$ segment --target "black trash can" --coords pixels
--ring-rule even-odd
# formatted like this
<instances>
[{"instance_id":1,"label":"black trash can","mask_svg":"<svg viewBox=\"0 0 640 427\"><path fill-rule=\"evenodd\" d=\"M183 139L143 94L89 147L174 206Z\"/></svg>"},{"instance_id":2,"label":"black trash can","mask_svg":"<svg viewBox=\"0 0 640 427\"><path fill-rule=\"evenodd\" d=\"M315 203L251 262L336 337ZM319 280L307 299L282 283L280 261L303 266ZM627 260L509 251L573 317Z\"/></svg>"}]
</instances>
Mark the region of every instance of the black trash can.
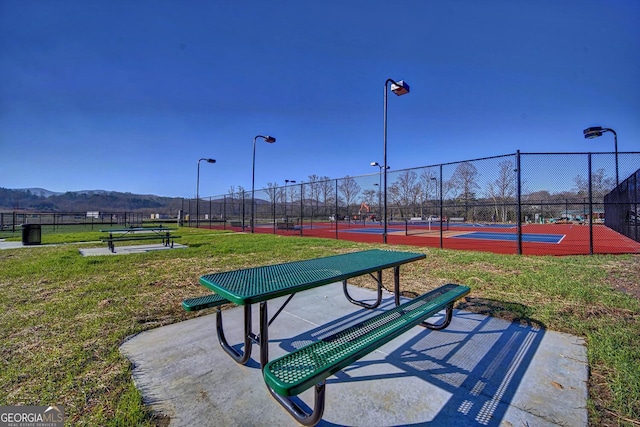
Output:
<instances>
[{"instance_id":1,"label":"black trash can","mask_svg":"<svg viewBox=\"0 0 640 427\"><path fill-rule=\"evenodd\" d=\"M41 244L41 224L22 224L22 241L23 245L36 245Z\"/></svg>"}]
</instances>

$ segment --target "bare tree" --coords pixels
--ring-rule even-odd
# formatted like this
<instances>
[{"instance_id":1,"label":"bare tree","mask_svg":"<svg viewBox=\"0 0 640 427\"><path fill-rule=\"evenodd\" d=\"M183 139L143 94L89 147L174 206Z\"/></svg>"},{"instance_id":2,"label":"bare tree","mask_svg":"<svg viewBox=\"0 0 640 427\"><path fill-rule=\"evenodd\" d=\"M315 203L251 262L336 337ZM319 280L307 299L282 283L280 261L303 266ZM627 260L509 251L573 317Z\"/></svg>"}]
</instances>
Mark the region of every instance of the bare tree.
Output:
<instances>
[{"instance_id":1,"label":"bare tree","mask_svg":"<svg viewBox=\"0 0 640 427\"><path fill-rule=\"evenodd\" d=\"M276 203L279 184L278 183L274 183L268 182L266 192L272 204Z\"/></svg>"},{"instance_id":2,"label":"bare tree","mask_svg":"<svg viewBox=\"0 0 640 427\"><path fill-rule=\"evenodd\" d=\"M319 212L319 205L321 192L320 179L318 175L313 174L308 176L309 181L305 189L306 197L311 200L312 205L311 215L313 216L315 212Z\"/></svg>"},{"instance_id":3,"label":"bare tree","mask_svg":"<svg viewBox=\"0 0 640 427\"><path fill-rule=\"evenodd\" d=\"M365 203L369 206L377 206L378 198L378 193L376 190L372 189L368 189L363 191L363 195L364 203Z\"/></svg>"},{"instance_id":4,"label":"bare tree","mask_svg":"<svg viewBox=\"0 0 640 427\"><path fill-rule=\"evenodd\" d=\"M352 203L357 197L361 190L361 187L357 184L356 180L348 176L338 181L338 188L340 192L344 197L347 209L347 214L349 217L349 209Z\"/></svg>"},{"instance_id":5,"label":"bare tree","mask_svg":"<svg viewBox=\"0 0 640 427\"><path fill-rule=\"evenodd\" d=\"M430 169L426 169L421 172L420 177L420 202L421 206L428 203L429 199L436 201L438 197L438 179L436 174Z\"/></svg>"},{"instance_id":6,"label":"bare tree","mask_svg":"<svg viewBox=\"0 0 640 427\"><path fill-rule=\"evenodd\" d=\"M605 176L605 171L602 167L593 172L591 176L592 184L592 194L594 199L600 200L616 186L614 178ZM578 196L587 197L589 189L589 183L587 179L579 175L573 179L576 185Z\"/></svg>"},{"instance_id":7,"label":"bare tree","mask_svg":"<svg viewBox=\"0 0 640 427\"><path fill-rule=\"evenodd\" d=\"M465 218L469 217L468 216L469 202L476 199L476 192L479 188L477 182L478 172L476 167L471 162L465 162L458 165L451 178L450 183L453 189L455 189L457 193L457 199L464 202L465 210Z\"/></svg>"},{"instance_id":8,"label":"bare tree","mask_svg":"<svg viewBox=\"0 0 640 427\"><path fill-rule=\"evenodd\" d=\"M238 215L242 214L243 210L242 204L244 204L245 190L242 186L238 186L237 191L234 186L231 186L228 191L231 201L231 210L233 214Z\"/></svg>"},{"instance_id":9,"label":"bare tree","mask_svg":"<svg viewBox=\"0 0 640 427\"><path fill-rule=\"evenodd\" d=\"M332 180L325 176L321 177L318 183L319 191L319 199L321 199L324 206L325 212L323 213L327 214L332 211L330 207L335 201L335 180Z\"/></svg>"},{"instance_id":10,"label":"bare tree","mask_svg":"<svg viewBox=\"0 0 640 427\"><path fill-rule=\"evenodd\" d=\"M410 212L417 216L416 209L421 191L421 187L419 182L417 173L411 170L407 170L400 173L395 181L389 188L388 193L391 195L393 203L399 208L401 217L406 216L406 214Z\"/></svg>"},{"instance_id":11,"label":"bare tree","mask_svg":"<svg viewBox=\"0 0 640 427\"><path fill-rule=\"evenodd\" d=\"M502 222L508 222L508 211L507 202L514 202L514 198L516 190L516 178L513 161L505 160L499 164L498 176L495 181L488 183L487 188L487 196L494 202L494 215Z\"/></svg>"}]
</instances>

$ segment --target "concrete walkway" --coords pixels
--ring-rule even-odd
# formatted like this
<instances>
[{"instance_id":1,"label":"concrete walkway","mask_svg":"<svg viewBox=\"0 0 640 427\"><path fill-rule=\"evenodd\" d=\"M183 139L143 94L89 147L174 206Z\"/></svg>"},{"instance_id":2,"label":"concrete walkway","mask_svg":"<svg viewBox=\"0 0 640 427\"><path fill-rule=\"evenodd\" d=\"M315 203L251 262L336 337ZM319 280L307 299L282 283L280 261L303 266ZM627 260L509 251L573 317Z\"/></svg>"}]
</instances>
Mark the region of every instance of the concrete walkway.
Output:
<instances>
[{"instance_id":1,"label":"concrete walkway","mask_svg":"<svg viewBox=\"0 0 640 427\"><path fill-rule=\"evenodd\" d=\"M43 245L25 245L20 241L7 241L3 239L0 239L0 250L5 249L27 248L40 247Z\"/></svg>"},{"instance_id":2,"label":"concrete walkway","mask_svg":"<svg viewBox=\"0 0 640 427\"><path fill-rule=\"evenodd\" d=\"M547 331L528 324L517 324L469 312L457 311L451 325L445 331L431 331L417 327L327 380L327 403L321 426L393 426L397 425L470 426L587 426L587 368L586 349L582 339L565 334ZM296 422L272 399L265 387L257 359L259 351L254 347L252 359L246 366L236 364L219 346L215 332L215 315L205 316L147 331L131 338L122 345L121 351L133 364L133 377L145 400L153 409L169 417L171 426L296 426ZM359 318L373 314L346 302L340 283L297 294L269 329L271 359L347 325L349 315L357 312ZM225 329L229 342L239 342L242 335L242 308L233 308L224 312ZM360 288L350 288L354 297L374 300L375 292ZM394 301L387 294L382 309L390 308ZM270 314L274 313L280 305L270 302ZM300 396L310 404L309 391Z\"/></svg>"},{"instance_id":3,"label":"concrete walkway","mask_svg":"<svg viewBox=\"0 0 640 427\"><path fill-rule=\"evenodd\" d=\"M128 246L116 246L115 252L111 252L106 245L95 248L79 248L80 254L84 256L113 255L123 255L135 253L141 253L153 251L186 248L187 246L175 243L172 248L160 243L156 244L132 245ZM28 248L32 248L52 246L59 246L57 245L25 245L20 241L10 241L0 240L0 250L5 249ZM86 244L88 242L77 242L76 245Z\"/></svg>"}]
</instances>

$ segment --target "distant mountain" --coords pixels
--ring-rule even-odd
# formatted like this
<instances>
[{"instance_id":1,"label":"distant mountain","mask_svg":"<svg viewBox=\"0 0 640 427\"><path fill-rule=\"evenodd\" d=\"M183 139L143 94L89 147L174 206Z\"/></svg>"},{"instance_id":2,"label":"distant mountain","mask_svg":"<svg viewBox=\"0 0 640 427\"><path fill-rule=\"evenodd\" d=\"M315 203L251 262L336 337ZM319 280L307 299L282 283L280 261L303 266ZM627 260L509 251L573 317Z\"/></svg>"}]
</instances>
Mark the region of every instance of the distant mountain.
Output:
<instances>
[{"instance_id":1,"label":"distant mountain","mask_svg":"<svg viewBox=\"0 0 640 427\"><path fill-rule=\"evenodd\" d=\"M174 213L183 207L183 199L150 195L141 195L101 190L86 190L62 193L50 191L42 188L12 189L0 188L0 209L5 210L35 211L42 212L83 212L90 211L115 212Z\"/></svg>"},{"instance_id":2,"label":"distant mountain","mask_svg":"<svg viewBox=\"0 0 640 427\"><path fill-rule=\"evenodd\" d=\"M14 189L15 191L19 191L30 192L31 194L46 198L55 195L57 195L64 194L59 192L55 192L41 188L24 188L22 189Z\"/></svg>"},{"instance_id":3,"label":"distant mountain","mask_svg":"<svg viewBox=\"0 0 640 427\"><path fill-rule=\"evenodd\" d=\"M57 196L67 194L63 192L56 192L41 188L24 188L22 189L13 189L16 191L20 191L29 192L34 195L47 198L53 196ZM94 194L107 194L111 192L103 190L81 190L79 191L68 192L70 193L83 194L91 195Z\"/></svg>"}]
</instances>

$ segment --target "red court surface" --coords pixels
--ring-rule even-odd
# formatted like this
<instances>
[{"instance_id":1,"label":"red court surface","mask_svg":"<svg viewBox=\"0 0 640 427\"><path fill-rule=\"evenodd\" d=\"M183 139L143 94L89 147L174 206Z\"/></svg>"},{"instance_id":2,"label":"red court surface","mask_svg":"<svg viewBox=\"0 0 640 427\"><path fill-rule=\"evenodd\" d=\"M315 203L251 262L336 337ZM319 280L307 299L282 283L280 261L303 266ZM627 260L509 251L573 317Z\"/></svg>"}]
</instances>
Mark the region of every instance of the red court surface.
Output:
<instances>
[{"instance_id":1,"label":"red court surface","mask_svg":"<svg viewBox=\"0 0 640 427\"><path fill-rule=\"evenodd\" d=\"M562 255L609 254L640 253L640 243L612 230L601 224L593 224L593 238L590 240L590 225L566 224L527 224L522 226L522 255ZM518 254L515 225L499 225L495 228L490 225L477 226L457 223L442 231L442 247L446 249L481 251L505 254ZM337 233L335 223L323 222L304 223L302 231L298 225L294 230L274 230L278 235L316 237L374 243L383 243L382 226L378 223L339 223ZM413 235L406 235L404 224L389 224L387 243L393 245L404 245L434 247L439 248L441 240L439 226L432 226L431 231L427 228L415 230ZM256 226L254 232L274 234L273 226ZM545 241L535 241L538 234ZM230 229L242 231L240 227Z\"/></svg>"}]
</instances>

